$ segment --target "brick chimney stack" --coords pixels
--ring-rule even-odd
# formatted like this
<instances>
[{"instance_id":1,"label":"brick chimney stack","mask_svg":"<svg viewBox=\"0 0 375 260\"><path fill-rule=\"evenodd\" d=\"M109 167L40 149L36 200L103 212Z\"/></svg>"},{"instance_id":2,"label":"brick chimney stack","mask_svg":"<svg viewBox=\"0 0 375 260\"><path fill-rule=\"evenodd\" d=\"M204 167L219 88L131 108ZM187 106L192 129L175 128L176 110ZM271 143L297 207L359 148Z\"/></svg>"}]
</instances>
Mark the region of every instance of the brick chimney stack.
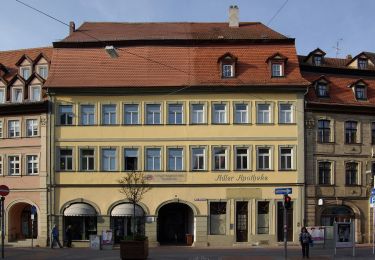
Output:
<instances>
[{"instance_id":1,"label":"brick chimney stack","mask_svg":"<svg viewBox=\"0 0 375 260\"><path fill-rule=\"evenodd\" d=\"M239 27L239 9L237 5L231 5L229 8L229 27L233 27L234 28Z\"/></svg>"},{"instance_id":2,"label":"brick chimney stack","mask_svg":"<svg viewBox=\"0 0 375 260\"><path fill-rule=\"evenodd\" d=\"M72 21L70 21L69 26L69 35L71 35L74 31L75 33L75 23Z\"/></svg>"}]
</instances>

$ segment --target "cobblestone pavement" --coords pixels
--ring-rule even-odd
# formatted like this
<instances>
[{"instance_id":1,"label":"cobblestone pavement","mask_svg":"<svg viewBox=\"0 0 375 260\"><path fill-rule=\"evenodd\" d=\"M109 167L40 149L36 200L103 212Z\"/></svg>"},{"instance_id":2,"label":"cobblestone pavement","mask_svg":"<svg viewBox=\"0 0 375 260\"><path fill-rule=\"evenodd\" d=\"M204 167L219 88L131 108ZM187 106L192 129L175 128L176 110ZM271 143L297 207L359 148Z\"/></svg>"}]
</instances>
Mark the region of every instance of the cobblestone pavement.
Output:
<instances>
[{"instance_id":1,"label":"cobblestone pavement","mask_svg":"<svg viewBox=\"0 0 375 260\"><path fill-rule=\"evenodd\" d=\"M175 260L240 260L257 259L264 260L283 259L283 247L262 247L240 248L202 248L182 247L164 246L166 247L151 248L150 251L149 259ZM5 247L5 259L23 260L24 259L38 260L51 259L101 259L105 260L114 259L119 259L119 249L109 250L104 250L98 251L87 248L55 249L43 248L13 248ZM338 254L335 259L375 259L375 256L372 255L372 249L370 246L366 247L361 247L356 249L356 257L351 257L351 249L342 249L338 250ZM311 259L317 259L322 260L329 259L333 259L333 250L312 248L311 253ZM293 247L288 249L288 259L294 260L301 259L299 247Z\"/></svg>"}]
</instances>

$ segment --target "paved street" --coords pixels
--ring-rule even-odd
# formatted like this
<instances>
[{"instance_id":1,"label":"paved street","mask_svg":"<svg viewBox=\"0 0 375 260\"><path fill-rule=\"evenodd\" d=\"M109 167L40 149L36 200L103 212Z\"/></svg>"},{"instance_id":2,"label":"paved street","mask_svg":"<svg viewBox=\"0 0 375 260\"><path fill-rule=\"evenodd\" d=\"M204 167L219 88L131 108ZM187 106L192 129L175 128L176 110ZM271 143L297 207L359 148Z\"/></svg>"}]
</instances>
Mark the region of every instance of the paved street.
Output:
<instances>
[{"instance_id":1,"label":"paved street","mask_svg":"<svg viewBox=\"0 0 375 260\"><path fill-rule=\"evenodd\" d=\"M283 247L262 247L240 248L199 248L166 246L150 249L149 259L161 259L170 260L174 259L201 260L225 260L270 259L283 259ZM41 248L6 248L5 259L39 259L37 260L50 259L119 259L119 250L98 251L86 248L57 249ZM372 249L370 246L357 248L357 255L355 258L351 257L351 249L339 249L337 259L375 259L372 253ZM333 259L332 250L312 248L311 255L311 259L317 259L321 260L328 259ZM288 259L302 259L299 247L293 247L289 249L289 255Z\"/></svg>"}]
</instances>

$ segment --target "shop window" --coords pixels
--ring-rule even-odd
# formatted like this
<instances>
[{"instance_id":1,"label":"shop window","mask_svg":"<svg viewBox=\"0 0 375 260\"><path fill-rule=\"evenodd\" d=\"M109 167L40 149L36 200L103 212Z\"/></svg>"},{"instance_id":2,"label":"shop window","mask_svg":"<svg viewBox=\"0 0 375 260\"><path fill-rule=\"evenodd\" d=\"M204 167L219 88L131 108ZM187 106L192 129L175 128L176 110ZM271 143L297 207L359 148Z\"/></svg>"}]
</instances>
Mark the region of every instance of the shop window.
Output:
<instances>
[{"instance_id":1,"label":"shop window","mask_svg":"<svg viewBox=\"0 0 375 260\"><path fill-rule=\"evenodd\" d=\"M191 153L192 171L199 171L206 170L205 164L206 160L205 152L205 148L199 147L195 148L193 148L191 149Z\"/></svg>"},{"instance_id":2,"label":"shop window","mask_svg":"<svg viewBox=\"0 0 375 260\"><path fill-rule=\"evenodd\" d=\"M209 218L210 222L210 235L225 235L226 233L226 207L227 203L225 202L210 202L210 214Z\"/></svg>"},{"instance_id":3,"label":"shop window","mask_svg":"<svg viewBox=\"0 0 375 260\"><path fill-rule=\"evenodd\" d=\"M95 123L95 106L93 105L81 105L80 109L81 115L81 125L94 125Z\"/></svg>"},{"instance_id":4,"label":"shop window","mask_svg":"<svg viewBox=\"0 0 375 260\"><path fill-rule=\"evenodd\" d=\"M353 162L349 162L345 164L346 176L346 185L358 185L358 167L359 169L358 163Z\"/></svg>"},{"instance_id":5,"label":"shop window","mask_svg":"<svg viewBox=\"0 0 375 260\"><path fill-rule=\"evenodd\" d=\"M168 107L168 124L183 124L183 105L181 104L169 104Z\"/></svg>"},{"instance_id":6,"label":"shop window","mask_svg":"<svg viewBox=\"0 0 375 260\"><path fill-rule=\"evenodd\" d=\"M323 143L329 143L331 139L331 137L330 139L331 133L330 120L318 120L318 142Z\"/></svg>"},{"instance_id":7,"label":"shop window","mask_svg":"<svg viewBox=\"0 0 375 260\"><path fill-rule=\"evenodd\" d=\"M357 122L355 121L346 121L345 124L345 143L348 144L353 144L357 143Z\"/></svg>"},{"instance_id":8,"label":"shop window","mask_svg":"<svg viewBox=\"0 0 375 260\"><path fill-rule=\"evenodd\" d=\"M31 137L38 136L38 132L39 128L38 121L37 119L28 119L27 121L26 119L27 135L29 137Z\"/></svg>"},{"instance_id":9,"label":"shop window","mask_svg":"<svg viewBox=\"0 0 375 260\"><path fill-rule=\"evenodd\" d=\"M59 111L60 125L72 125L73 123L73 106L71 105L60 105L59 107Z\"/></svg>"},{"instance_id":10,"label":"shop window","mask_svg":"<svg viewBox=\"0 0 375 260\"><path fill-rule=\"evenodd\" d=\"M97 235L97 217L95 216L64 216L64 221L65 227L71 226L72 230L71 229L72 235L72 240L88 240L90 239L90 235Z\"/></svg>"},{"instance_id":11,"label":"shop window","mask_svg":"<svg viewBox=\"0 0 375 260\"><path fill-rule=\"evenodd\" d=\"M161 104L146 104L146 124L155 125L161 124Z\"/></svg>"},{"instance_id":12,"label":"shop window","mask_svg":"<svg viewBox=\"0 0 375 260\"><path fill-rule=\"evenodd\" d=\"M181 148L168 148L168 170L171 171L182 171L183 169L183 149Z\"/></svg>"},{"instance_id":13,"label":"shop window","mask_svg":"<svg viewBox=\"0 0 375 260\"><path fill-rule=\"evenodd\" d=\"M83 149L80 149L80 159L81 171L94 171L95 167L95 150L92 148L87 148Z\"/></svg>"},{"instance_id":14,"label":"shop window","mask_svg":"<svg viewBox=\"0 0 375 260\"><path fill-rule=\"evenodd\" d=\"M318 162L318 184L327 185L331 185L331 162Z\"/></svg>"},{"instance_id":15,"label":"shop window","mask_svg":"<svg viewBox=\"0 0 375 260\"><path fill-rule=\"evenodd\" d=\"M102 124L105 125L113 125L117 124L117 120L116 115L117 106L113 104L109 104L111 105L103 105L102 108Z\"/></svg>"},{"instance_id":16,"label":"shop window","mask_svg":"<svg viewBox=\"0 0 375 260\"><path fill-rule=\"evenodd\" d=\"M140 124L139 116L140 112L139 111L139 105L137 104L125 104L124 107L124 124L127 125L133 125Z\"/></svg>"},{"instance_id":17,"label":"shop window","mask_svg":"<svg viewBox=\"0 0 375 260\"><path fill-rule=\"evenodd\" d=\"M139 157L139 152L138 148L125 148L124 151L124 170L127 171L135 171L139 169L138 167Z\"/></svg>"},{"instance_id":18,"label":"shop window","mask_svg":"<svg viewBox=\"0 0 375 260\"><path fill-rule=\"evenodd\" d=\"M258 212L257 219L257 233L260 234L269 234L269 202L267 201L258 201L258 205L257 214Z\"/></svg>"}]
</instances>

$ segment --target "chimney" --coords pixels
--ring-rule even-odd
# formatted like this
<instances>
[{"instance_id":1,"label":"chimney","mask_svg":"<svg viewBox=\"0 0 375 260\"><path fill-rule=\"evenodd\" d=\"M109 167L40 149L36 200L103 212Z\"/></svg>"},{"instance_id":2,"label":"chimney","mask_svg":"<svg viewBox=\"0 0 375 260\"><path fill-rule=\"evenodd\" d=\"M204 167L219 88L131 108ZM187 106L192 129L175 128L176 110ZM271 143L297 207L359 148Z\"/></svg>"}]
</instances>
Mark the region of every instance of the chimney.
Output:
<instances>
[{"instance_id":1,"label":"chimney","mask_svg":"<svg viewBox=\"0 0 375 260\"><path fill-rule=\"evenodd\" d=\"M349 53L346 57L346 59L350 59L351 60L352 59L352 55L350 54Z\"/></svg>"},{"instance_id":2,"label":"chimney","mask_svg":"<svg viewBox=\"0 0 375 260\"><path fill-rule=\"evenodd\" d=\"M70 21L69 26L69 35L71 35L74 31L75 33L75 23L72 21Z\"/></svg>"},{"instance_id":3,"label":"chimney","mask_svg":"<svg viewBox=\"0 0 375 260\"><path fill-rule=\"evenodd\" d=\"M229 8L229 27L239 27L239 9L237 5L231 5Z\"/></svg>"}]
</instances>

